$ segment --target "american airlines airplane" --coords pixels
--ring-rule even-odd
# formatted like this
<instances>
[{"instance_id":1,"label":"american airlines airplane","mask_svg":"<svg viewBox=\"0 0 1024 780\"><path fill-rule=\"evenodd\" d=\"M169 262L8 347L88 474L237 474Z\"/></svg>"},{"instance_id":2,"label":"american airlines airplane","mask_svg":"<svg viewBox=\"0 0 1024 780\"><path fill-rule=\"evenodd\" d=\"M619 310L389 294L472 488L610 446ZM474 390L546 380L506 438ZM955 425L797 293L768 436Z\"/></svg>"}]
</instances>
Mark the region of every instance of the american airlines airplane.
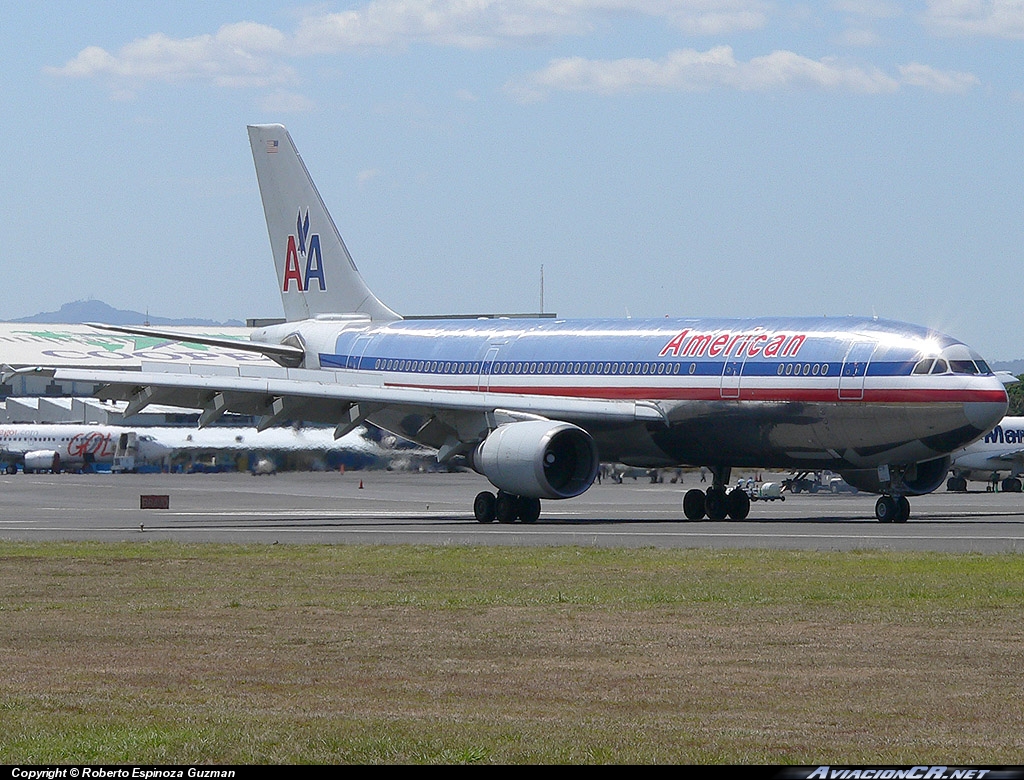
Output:
<instances>
[{"instance_id":1,"label":"american airlines airplane","mask_svg":"<svg viewBox=\"0 0 1024 780\"><path fill-rule=\"evenodd\" d=\"M981 439L952 454L952 475L947 481L947 490L966 491L969 480L993 483L1001 481L1001 489L1005 492L1022 492L1022 481L1019 476L1024 473L1024 417L1007 417L1002 419L998 425Z\"/></svg>"},{"instance_id":2,"label":"american airlines airplane","mask_svg":"<svg viewBox=\"0 0 1024 780\"><path fill-rule=\"evenodd\" d=\"M644 467L705 466L714 477L707 490L685 492L682 509L686 519L746 519L751 505L745 490L728 490L732 468L836 471L855 487L881 494L874 511L881 522L904 522L911 515L908 497L936 490L948 474L951 452L977 439L1002 419L1008 405L1004 386L978 354L958 340L922 327L868 318L634 319L403 319L373 294L360 275L287 130L279 124L248 127L286 321L254 330L246 348L274 359L281 368L213 370L196 363L182 372L144 365L141 372L33 368L56 381L97 382L99 398L126 400L134 412L153 402L203 409L200 426L229 411L262 415L261 427L286 419L334 422L339 437L366 421L437 451L440 462L463 459L497 489L477 494L472 511L479 522L535 522L543 499L570 499L590 488L602 460ZM101 326L114 330L239 349L238 345L152 329Z\"/></svg>"}]
</instances>

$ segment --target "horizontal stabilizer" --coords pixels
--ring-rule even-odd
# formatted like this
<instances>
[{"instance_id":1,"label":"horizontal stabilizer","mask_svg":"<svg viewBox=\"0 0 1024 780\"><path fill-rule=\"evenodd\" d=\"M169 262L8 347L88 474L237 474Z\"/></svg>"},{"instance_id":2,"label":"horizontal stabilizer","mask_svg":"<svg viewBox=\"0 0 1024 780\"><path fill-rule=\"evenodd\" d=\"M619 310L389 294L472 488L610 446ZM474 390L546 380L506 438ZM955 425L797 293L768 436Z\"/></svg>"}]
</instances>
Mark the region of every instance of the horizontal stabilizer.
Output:
<instances>
[{"instance_id":1,"label":"horizontal stabilizer","mask_svg":"<svg viewBox=\"0 0 1024 780\"><path fill-rule=\"evenodd\" d=\"M259 353L286 367L298 367L303 363L304 351L299 347L289 345L237 340L162 330L141 326L120 326L97 323L85 323L90 327L115 332L196 344L240 351Z\"/></svg>"}]
</instances>

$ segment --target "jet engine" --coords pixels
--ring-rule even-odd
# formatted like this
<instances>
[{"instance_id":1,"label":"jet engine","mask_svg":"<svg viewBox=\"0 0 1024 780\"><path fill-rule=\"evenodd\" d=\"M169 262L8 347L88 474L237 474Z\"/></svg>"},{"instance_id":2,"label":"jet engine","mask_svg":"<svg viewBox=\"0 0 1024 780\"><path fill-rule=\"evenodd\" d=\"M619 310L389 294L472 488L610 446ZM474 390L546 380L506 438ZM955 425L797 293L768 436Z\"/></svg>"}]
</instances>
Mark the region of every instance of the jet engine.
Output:
<instances>
[{"instance_id":1,"label":"jet engine","mask_svg":"<svg viewBox=\"0 0 1024 780\"><path fill-rule=\"evenodd\" d=\"M890 468L895 486L900 488L898 492L904 495L922 495L933 492L943 483L950 469L951 458L947 455L933 460L924 461L908 466L903 472L901 481L896 480L897 470ZM879 478L877 469L845 470L839 473L847 483L861 490L877 494L886 492Z\"/></svg>"},{"instance_id":2,"label":"jet engine","mask_svg":"<svg viewBox=\"0 0 1024 780\"><path fill-rule=\"evenodd\" d=\"M529 420L504 424L492 431L477 447L470 460L474 470L488 478L496 488L510 494L532 498L565 499L580 495L590 487L596 477L599 461L597 448L591 436L583 429L569 423L546 420Z\"/></svg>"},{"instance_id":3,"label":"jet engine","mask_svg":"<svg viewBox=\"0 0 1024 780\"><path fill-rule=\"evenodd\" d=\"M25 453L23 468L26 473L51 471L56 474L60 471L61 461L59 453L53 450L36 450Z\"/></svg>"}]
</instances>

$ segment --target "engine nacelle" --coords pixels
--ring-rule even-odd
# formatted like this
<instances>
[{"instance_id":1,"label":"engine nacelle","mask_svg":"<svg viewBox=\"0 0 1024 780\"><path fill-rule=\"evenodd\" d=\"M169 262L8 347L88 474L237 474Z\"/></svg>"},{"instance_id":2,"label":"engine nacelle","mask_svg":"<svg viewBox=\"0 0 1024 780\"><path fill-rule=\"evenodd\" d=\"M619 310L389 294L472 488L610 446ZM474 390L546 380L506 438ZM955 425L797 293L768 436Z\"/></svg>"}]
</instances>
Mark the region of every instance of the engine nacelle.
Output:
<instances>
[{"instance_id":1,"label":"engine nacelle","mask_svg":"<svg viewBox=\"0 0 1024 780\"><path fill-rule=\"evenodd\" d=\"M935 459L917 463L907 467L900 482L896 486L903 495L922 495L933 492L943 483L950 469L951 459L948 455ZM840 471L840 474L847 483L863 491L874 493L884 493L877 469Z\"/></svg>"},{"instance_id":2,"label":"engine nacelle","mask_svg":"<svg viewBox=\"0 0 1024 780\"><path fill-rule=\"evenodd\" d=\"M51 471L56 473L60 471L61 461L59 453L52 450L38 450L25 453L23 467L25 472L34 472Z\"/></svg>"},{"instance_id":3,"label":"engine nacelle","mask_svg":"<svg viewBox=\"0 0 1024 780\"><path fill-rule=\"evenodd\" d=\"M498 427L478 445L470 460L473 468L488 478L495 487L507 493L532 498L565 499L580 495L594 483L599 465L599 457L596 445L589 434L577 426L568 423L545 420L510 422Z\"/></svg>"}]
</instances>

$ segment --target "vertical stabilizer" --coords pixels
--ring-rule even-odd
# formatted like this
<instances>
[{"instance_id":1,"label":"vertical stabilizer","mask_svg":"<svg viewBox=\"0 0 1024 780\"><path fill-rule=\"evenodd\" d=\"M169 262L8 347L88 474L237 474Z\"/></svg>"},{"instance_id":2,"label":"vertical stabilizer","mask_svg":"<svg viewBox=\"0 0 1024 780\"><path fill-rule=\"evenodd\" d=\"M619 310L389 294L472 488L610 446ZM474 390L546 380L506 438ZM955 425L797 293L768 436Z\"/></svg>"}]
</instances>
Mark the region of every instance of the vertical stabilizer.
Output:
<instances>
[{"instance_id":1,"label":"vertical stabilizer","mask_svg":"<svg viewBox=\"0 0 1024 780\"><path fill-rule=\"evenodd\" d=\"M248 131L286 318L289 322L327 314L365 314L373 320L388 321L401 319L370 291L356 267L285 126L275 125L249 125Z\"/></svg>"}]
</instances>

